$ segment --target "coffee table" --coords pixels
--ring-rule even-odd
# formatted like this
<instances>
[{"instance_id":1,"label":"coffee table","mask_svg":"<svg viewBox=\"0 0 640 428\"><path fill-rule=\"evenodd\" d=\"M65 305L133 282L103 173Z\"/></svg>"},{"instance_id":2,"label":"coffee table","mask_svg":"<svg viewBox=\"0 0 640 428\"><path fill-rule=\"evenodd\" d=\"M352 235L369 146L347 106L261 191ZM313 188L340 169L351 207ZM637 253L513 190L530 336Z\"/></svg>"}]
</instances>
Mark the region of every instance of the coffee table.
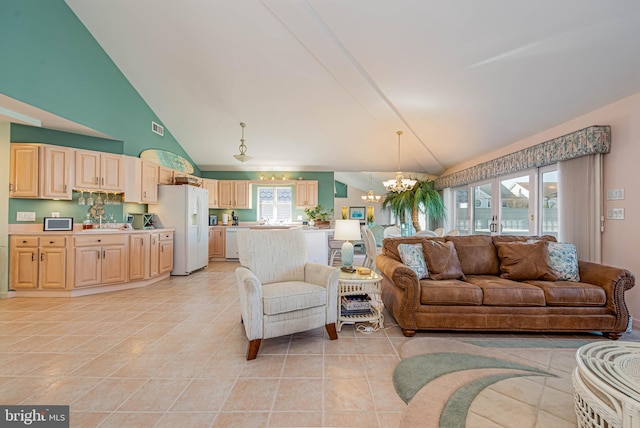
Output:
<instances>
[{"instance_id":1,"label":"coffee table","mask_svg":"<svg viewBox=\"0 0 640 428\"><path fill-rule=\"evenodd\" d=\"M620 341L597 341L579 348L576 354L577 367L574 371L572 377L576 413L579 427L599 428L609 427L640 428L640 343Z\"/></svg>"}]
</instances>

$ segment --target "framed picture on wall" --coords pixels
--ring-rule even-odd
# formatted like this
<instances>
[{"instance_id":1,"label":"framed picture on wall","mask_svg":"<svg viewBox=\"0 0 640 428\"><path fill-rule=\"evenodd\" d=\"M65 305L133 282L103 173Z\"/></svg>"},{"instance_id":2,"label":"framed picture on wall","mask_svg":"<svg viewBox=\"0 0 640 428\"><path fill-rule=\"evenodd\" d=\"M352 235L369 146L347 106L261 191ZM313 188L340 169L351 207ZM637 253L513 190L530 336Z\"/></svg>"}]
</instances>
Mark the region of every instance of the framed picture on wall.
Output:
<instances>
[{"instance_id":1,"label":"framed picture on wall","mask_svg":"<svg viewBox=\"0 0 640 428\"><path fill-rule=\"evenodd\" d=\"M356 220L364 220L366 215L365 209L364 205L363 207L349 207L349 219Z\"/></svg>"}]
</instances>

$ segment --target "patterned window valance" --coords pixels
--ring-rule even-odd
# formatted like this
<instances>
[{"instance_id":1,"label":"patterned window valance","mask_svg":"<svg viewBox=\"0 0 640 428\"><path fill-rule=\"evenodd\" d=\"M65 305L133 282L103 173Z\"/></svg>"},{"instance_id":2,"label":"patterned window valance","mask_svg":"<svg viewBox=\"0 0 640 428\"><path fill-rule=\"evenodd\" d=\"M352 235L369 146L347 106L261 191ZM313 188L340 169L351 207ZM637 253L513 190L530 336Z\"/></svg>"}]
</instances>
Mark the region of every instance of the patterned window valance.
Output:
<instances>
[{"instance_id":1,"label":"patterned window valance","mask_svg":"<svg viewBox=\"0 0 640 428\"><path fill-rule=\"evenodd\" d=\"M610 126L592 126L518 151L487 162L482 163L455 173L440 177L435 180L434 186L437 191L446 188L455 187L517 172L523 170L540 167L562 161L596 153L609 153L611 144L611 133Z\"/></svg>"}]
</instances>

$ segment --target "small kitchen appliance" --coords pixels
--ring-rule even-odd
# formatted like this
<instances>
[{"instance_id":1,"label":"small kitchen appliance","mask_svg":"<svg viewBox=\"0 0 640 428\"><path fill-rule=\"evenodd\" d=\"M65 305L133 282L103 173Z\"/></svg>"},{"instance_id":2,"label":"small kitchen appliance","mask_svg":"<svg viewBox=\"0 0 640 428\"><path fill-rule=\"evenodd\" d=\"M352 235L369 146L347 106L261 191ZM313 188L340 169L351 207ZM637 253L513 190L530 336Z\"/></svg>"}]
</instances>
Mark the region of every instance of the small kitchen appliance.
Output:
<instances>
[{"instance_id":1,"label":"small kitchen appliance","mask_svg":"<svg viewBox=\"0 0 640 428\"><path fill-rule=\"evenodd\" d=\"M218 223L218 216L216 215L210 215L209 218L209 226L216 226Z\"/></svg>"}]
</instances>

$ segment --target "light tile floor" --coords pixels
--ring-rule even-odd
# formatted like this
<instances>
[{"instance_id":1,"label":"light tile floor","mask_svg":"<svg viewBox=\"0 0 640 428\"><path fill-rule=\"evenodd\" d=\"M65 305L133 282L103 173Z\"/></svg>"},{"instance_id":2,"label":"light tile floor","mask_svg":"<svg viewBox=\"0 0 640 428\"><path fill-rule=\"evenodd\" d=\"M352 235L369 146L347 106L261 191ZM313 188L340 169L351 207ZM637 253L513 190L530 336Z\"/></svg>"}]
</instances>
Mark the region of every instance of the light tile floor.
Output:
<instances>
[{"instance_id":1,"label":"light tile floor","mask_svg":"<svg viewBox=\"0 0 640 428\"><path fill-rule=\"evenodd\" d=\"M384 330L369 334L358 333L352 326L344 326L337 341L330 341L323 328L300 334L263 341L257 360L246 362L247 342L240 319L234 271L238 264L234 262L211 263L209 268L186 277L174 277L145 288L74 298L24 298L0 299L0 404L70 404L72 427L214 427L361 426L398 427L405 404L396 395L391 379L392 372L399 360L399 348L406 340L387 313ZM438 337L464 337L440 332ZM418 333L415 337L426 337L435 333ZM640 339L637 334L622 337Z\"/></svg>"}]
</instances>

